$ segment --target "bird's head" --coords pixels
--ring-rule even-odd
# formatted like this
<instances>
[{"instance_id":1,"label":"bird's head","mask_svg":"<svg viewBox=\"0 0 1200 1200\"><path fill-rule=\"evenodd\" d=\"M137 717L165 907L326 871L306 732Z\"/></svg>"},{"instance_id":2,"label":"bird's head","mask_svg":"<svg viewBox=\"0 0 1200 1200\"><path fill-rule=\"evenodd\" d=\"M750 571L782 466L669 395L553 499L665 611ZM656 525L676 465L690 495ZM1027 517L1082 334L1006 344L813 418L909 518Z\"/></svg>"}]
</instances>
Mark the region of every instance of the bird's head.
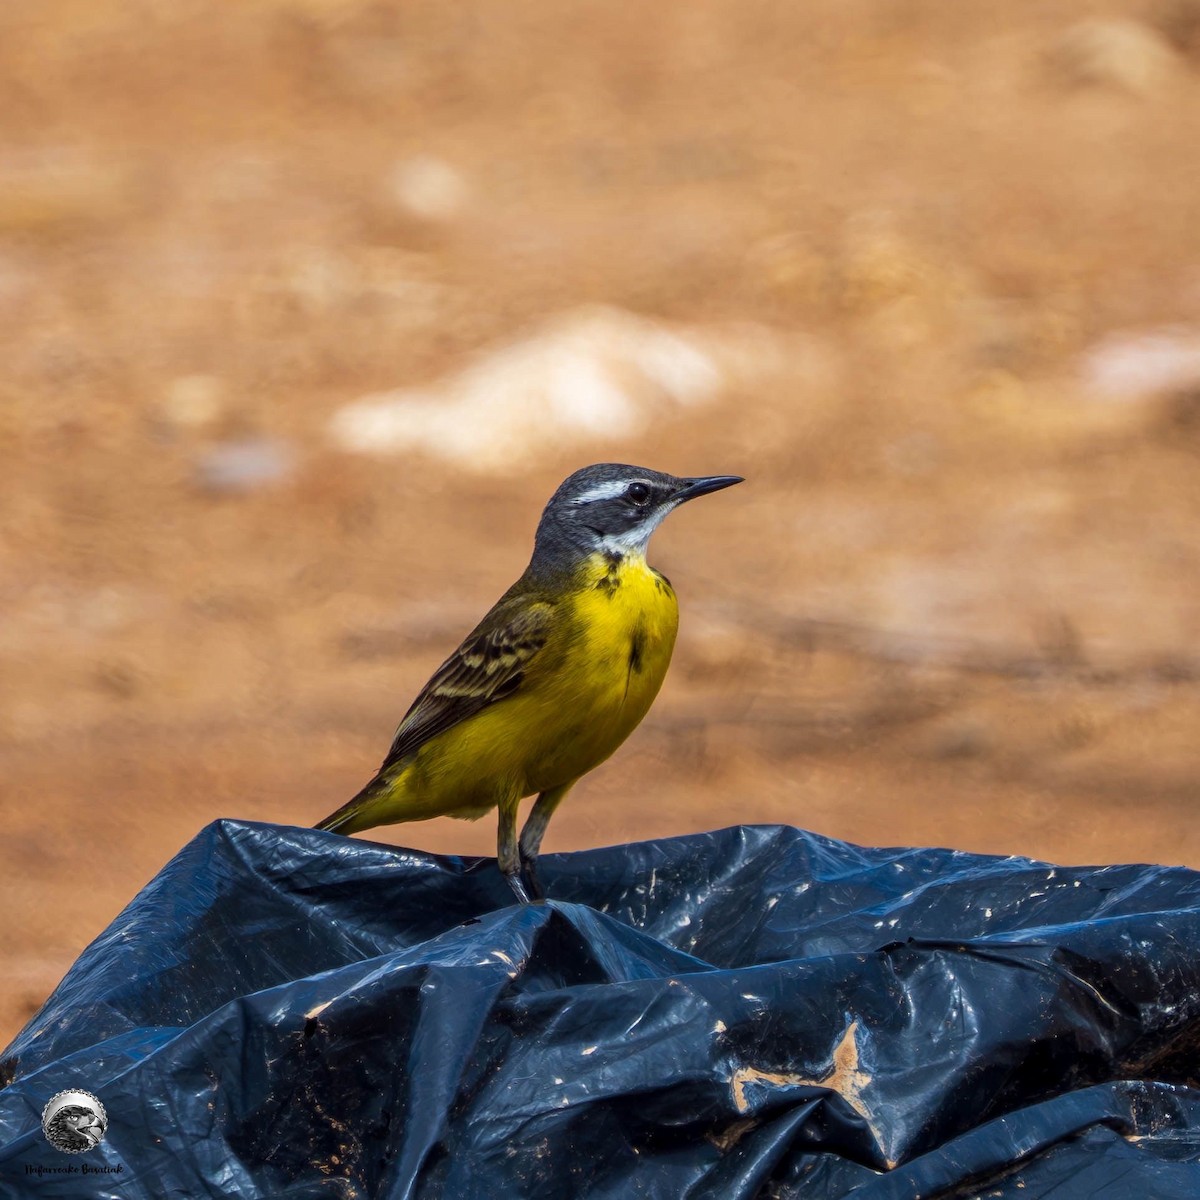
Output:
<instances>
[{"instance_id":1,"label":"bird's head","mask_svg":"<svg viewBox=\"0 0 1200 1200\"><path fill-rule=\"evenodd\" d=\"M535 557L561 558L564 554L597 553L644 556L651 534L670 512L684 502L743 481L737 476L679 477L627 464L592 464L573 473L560 485L544 509L537 533Z\"/></svg>"}]
</instances>

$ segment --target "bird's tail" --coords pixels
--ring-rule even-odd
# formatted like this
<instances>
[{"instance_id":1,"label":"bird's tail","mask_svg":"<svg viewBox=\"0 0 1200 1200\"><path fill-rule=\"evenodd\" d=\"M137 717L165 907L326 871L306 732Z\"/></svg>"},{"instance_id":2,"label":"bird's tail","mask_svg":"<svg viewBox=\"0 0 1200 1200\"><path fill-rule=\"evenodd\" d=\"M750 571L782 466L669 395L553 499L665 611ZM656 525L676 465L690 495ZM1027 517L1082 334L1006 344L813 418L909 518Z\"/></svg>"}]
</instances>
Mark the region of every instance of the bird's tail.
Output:
<instances>
[{"instance_id":1,"label":"bird's tail","mask_svg":"<svg viewBox=\"0 0 1200 1200\"><path fill-rule=\"evenodd\" d=\"M348 835L371 827L378 823L369 816L370 801L378 797L378 778L369 784L345 804L316 824L314 828Z\"/></svg>"}]
</instances>

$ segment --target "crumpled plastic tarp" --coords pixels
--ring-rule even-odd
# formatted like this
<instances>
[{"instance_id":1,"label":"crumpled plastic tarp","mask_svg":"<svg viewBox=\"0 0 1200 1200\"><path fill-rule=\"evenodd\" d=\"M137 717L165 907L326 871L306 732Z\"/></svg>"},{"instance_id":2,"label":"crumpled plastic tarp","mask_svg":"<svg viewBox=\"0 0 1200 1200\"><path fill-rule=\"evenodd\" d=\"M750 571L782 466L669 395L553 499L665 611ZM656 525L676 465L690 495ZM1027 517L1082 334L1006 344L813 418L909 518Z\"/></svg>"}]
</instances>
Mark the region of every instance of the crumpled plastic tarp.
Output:
<instances>
[{"instance_id":1,"label":"crumpled plastic tarp","mask_svg":"<svg viewBox=\"0 0 1200 1200\"><path fill-rule=\"evenodd\" d=\"M1145 865L1074 868L936 849L865 849L785 827L747 827L541 859L548 904L518 907L491 860L438 857L311 830L220 820L187 845L88 949L6 1054L0 1104L0 1195L21 1197L452 1198L907 1198L946 1196L1173 1199L1200 1195L1200 874ZM72 1157L52 1149L39 1128L43 1104L62 1088L89 1089L105 1104L110 1128L98 1148ZM25 1167L68 1162L122 1167L120 1174L33 1177Z\"/></svg>"}]
</instances>

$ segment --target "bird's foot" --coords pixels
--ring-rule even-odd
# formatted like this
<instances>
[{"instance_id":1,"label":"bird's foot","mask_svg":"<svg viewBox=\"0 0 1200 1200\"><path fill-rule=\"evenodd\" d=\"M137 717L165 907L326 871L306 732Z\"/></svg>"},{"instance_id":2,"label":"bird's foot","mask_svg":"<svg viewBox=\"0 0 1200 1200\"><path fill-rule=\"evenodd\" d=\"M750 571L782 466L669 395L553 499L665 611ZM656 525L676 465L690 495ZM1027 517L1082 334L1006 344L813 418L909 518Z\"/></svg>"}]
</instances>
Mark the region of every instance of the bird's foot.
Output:
<instances>
[{"instance_id":1,"label":"bird's foot","mask_svg":"<svg viewBox=\"0 0 1200 1200\"><path fill-rule=\"evenodd\" d=\"M521 865L521 870L527 892L531 898L531 902L540 903L546 901L546 894L536 869L536 858L522 858Z\"/></svg>"},{"instance_id":2,"label":"bird's foot","mask_svg":"<svg viewBox=\"0 0 1200 1200\"><path fill-rule=\"evenodd\" d=\"M518 870L511 873L504 873L504 877L514 893L519 903L529 905L532 901Z\"/></svg>"}]
</instances>

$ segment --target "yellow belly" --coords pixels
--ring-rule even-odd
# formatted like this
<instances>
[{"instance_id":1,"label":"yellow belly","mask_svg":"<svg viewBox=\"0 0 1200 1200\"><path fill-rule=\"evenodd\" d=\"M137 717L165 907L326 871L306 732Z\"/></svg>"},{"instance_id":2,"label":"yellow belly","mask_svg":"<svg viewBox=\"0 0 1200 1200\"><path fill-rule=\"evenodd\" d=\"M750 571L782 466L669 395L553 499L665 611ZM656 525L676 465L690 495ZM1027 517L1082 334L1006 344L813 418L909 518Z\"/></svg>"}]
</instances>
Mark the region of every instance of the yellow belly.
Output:
<instances>
[{"instance_id":1,"label":"yellow belly","mask_svg":"<svg viewBox=\"0 0 1200 1200\"><path fill-rule=\"evenodd\" d=\"M640 723L659 691L669 665L678 627L677 601L669 583L642 560L627 558L616 565L597 555L581 571L563 608L566 618L528 670L518 691L427 742L397 781L393 803L399 811L385 820L412 820L440 814L478 817L507 796L525 796L570 784L608 758Z\"/></svg>"}]
</instances>

